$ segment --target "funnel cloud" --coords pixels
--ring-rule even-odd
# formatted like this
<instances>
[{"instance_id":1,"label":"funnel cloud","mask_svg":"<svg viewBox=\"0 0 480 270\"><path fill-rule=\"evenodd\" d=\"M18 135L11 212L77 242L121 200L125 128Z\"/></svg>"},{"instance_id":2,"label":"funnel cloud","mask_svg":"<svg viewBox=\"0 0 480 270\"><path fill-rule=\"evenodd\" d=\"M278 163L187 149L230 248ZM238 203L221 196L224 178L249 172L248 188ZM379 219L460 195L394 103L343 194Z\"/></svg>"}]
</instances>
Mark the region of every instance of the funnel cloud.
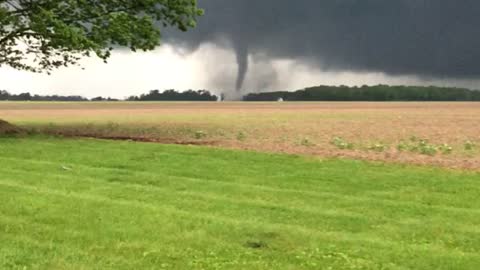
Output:
<instances>
[{"instance_id":1,"label":"funnel cloud","mask_svg":"<svg viewBox=\"0 0 480 270\"><path fill-rule=\"evenodd\" d=\"M238 66L238 71L236 83L236 89L237 91L241 91L246 75L249 66L248 57L248 45L244 43L234 43L234 49L236 53L236 57Z\"/></svg>"},{"instance_id":2,"label":"funnel cloud","mask_svg":"<svg viewBox=\"0 0 480 270\"><path fill-rule=\"evenodd\" d=\"M477 31L480 24L480 0L397 0L393 1L379 0L240 0L199 0L199 6L205 9L205 15L199 19L197 28L187 33L180 33L166 30L165 41L193 52L204 43L211 43L230 48L235 52L238 66L237 82L232 82L236 90L241 90L246 76L256 76L248 73L250 59L259 58L273 60L292 60L326 72L379 72L393 76L412 76L429 80L475 80L480 78L480 36Z\"/></svg>"}]
</instances>

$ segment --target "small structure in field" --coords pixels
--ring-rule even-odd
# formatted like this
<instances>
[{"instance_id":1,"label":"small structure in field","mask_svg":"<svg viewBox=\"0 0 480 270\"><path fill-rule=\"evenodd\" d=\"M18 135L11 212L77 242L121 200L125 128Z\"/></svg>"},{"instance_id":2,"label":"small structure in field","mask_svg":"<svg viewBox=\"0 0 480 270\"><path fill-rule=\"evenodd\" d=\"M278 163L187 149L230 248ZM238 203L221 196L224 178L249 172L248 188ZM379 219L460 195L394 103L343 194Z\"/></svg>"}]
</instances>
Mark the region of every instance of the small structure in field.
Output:
<instances>
[{"instance_id":1,"label":"small structure in field","mask_svg":"<svg viewBox=\"0 0 480 270\"><path fill-rule=\"evenodd\" d=\"M281 97L277 99L277 102L284 102L284 99Z\"/></svg>"}]
</instances>

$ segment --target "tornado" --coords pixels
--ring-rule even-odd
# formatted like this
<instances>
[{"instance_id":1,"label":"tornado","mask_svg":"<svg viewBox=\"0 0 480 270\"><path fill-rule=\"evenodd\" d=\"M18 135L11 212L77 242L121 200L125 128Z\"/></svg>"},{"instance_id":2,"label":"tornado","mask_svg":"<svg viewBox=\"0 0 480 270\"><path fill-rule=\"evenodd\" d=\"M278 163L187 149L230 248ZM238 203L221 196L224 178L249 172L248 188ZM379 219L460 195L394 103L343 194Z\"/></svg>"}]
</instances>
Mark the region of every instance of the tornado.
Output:
<instances>
[{"instance_id":1,"label":"tornado","mask_svg":"<svg viewBox=\"0 0 480 270\"><path fill-rule=\"evenodd\" d=\"M249 53L248 46L246 43L242 42L234 42L234 48L236 56L237 66L238 64L238 70L236 84L236 91L239 92L242 90L246 76L248 71L249 63L248 56L249 58Z\"/></svg>"}]
</instances>

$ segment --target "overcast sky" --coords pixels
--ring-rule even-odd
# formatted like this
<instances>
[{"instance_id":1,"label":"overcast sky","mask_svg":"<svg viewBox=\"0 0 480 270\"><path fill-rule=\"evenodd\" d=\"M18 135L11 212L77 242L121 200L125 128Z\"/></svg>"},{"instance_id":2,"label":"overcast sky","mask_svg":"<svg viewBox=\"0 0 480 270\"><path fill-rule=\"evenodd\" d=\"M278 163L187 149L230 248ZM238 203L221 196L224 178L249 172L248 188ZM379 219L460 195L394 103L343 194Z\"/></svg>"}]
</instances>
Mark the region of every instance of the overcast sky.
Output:
<instances>
[{"instance_id":1,"label":"overcast sky","mask_svg":"<svg viewBox=\"0 0 480 270\"><path fill-rule=\"evenodd\" d=\"M480 89L480 36L477 31L480 26L480 1L472 0L328 0L324 1L312 0L200 0L200 5L206 9L206 15L200 20L197 28L187 33L164 31L164 45L153 52L135 54L118 50L106 64L96 58L86 59L82 62L83 69L75 67L57 70L52 75L34 74L12 70L4 67L0 68L0 88L16 93L26 91L42 94L50 94L124 97L154 89L208 89L217 93L226 92L235 93L236 88L244 92L270 90L292 90L319 84L339 85L388 84L407 84L453 86Z\"/></svg>"}]
</instances>

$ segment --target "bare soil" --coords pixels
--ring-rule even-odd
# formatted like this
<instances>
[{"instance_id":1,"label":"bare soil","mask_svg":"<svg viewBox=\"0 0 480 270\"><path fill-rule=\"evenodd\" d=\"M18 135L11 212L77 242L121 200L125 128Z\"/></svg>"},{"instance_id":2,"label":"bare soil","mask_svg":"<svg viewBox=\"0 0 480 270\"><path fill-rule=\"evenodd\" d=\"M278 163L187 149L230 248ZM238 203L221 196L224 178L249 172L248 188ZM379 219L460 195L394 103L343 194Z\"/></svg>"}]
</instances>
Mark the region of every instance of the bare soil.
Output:
<instances>
[{"instance_id":1,"label":"bare soil","mask_svg":"<svg viewBox=\"0 0 480 270\"><path fill-rule=\"evenodd\" d=\"M197 140L197 141L192 140L188 141L174 138L156 138L129 136L107 136L92 134L91 135L87 134L82 134L81 136L69 135L73 137L86 138L100 139L109 140L128 141L143 142L155 143L166 144L189 145L206 146L214 146L220 144L215 141L201 141ZM64 133L59 135L65 135Z\"/></svg>"},{"instance_id":2,"label":"bare soil","mask_svg":"<svg viewBox=\"0 0 480 270\"><path fill-rule=\"evenodd\" d=\"M0 135L12 135L19 134L23 133L23 130L20 128L5 121L0 119Z\"/></svg>"},{"instance_id":3,"label":"bare soil","mask_svg":"<svg viewBox=\"0 0 480 270\"><path fill-rule=\"evenodd\" d=\"M175 144L204 145L237 149L307 155L322 157L340 157L449 167L480 170L480 103L456 102L434 102L430 103L408 102L379 103L365 102L249 103L190 103L184 102L174 103L130 103L126 102L112 103L0 103L0 117L28 129L33 128L41 132L71 136L77 136ZM424 155L417 152L399 151L397 146L413 137L424 139L436 146L446 144L452 147L453 151L448 154L437 153L433 155ZM334 137L339 137L356 146L352 150L340 149L331 143ZM386 147L381 151L374 151L369 148L376 144L381 144ZM468 150L464 149L466 142L471 142L476 146Z\"/></svg>"}]
</instances>

